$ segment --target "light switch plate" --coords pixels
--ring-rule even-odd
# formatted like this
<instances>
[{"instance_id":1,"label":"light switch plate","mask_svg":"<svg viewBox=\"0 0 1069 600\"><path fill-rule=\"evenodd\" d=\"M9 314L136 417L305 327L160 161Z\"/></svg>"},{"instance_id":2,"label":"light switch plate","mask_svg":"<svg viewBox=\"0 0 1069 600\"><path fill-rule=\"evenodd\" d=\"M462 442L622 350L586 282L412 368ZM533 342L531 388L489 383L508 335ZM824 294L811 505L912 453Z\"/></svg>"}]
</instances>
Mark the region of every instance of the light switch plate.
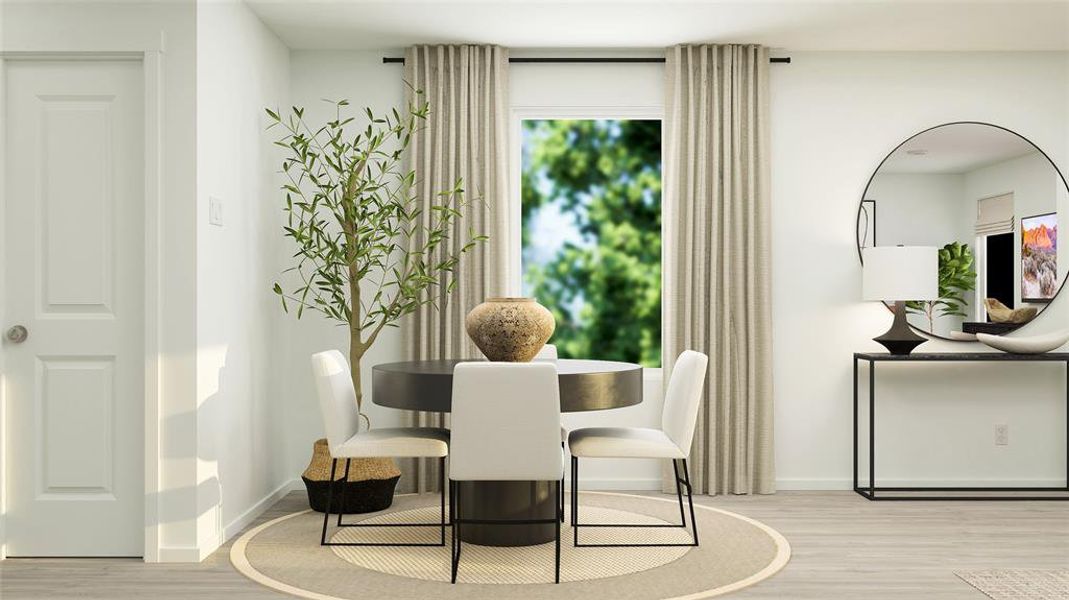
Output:
<instances>
[{"instance_id":1,"label":"light switch plate","mask_svg":"<svg viewBox=\"0 0 1069 600\"><path fill-rule=\"evenodd\" d=\"M1004 424L997 424L995 427L995 445L1000 446L1005 446L1009 444L1008 433L1008 425Z\"/></svg>"},{"instance_id":2,"label":"light switch plate","mask_svg":"<svg viewBox=\"0 0 1069 600\"><path fill-rule=\"evenodd\" d=\"M223 203L221 199L214 197L209 197L209 224L217 226L223 226Z\"/></svg>"}]
</instances>

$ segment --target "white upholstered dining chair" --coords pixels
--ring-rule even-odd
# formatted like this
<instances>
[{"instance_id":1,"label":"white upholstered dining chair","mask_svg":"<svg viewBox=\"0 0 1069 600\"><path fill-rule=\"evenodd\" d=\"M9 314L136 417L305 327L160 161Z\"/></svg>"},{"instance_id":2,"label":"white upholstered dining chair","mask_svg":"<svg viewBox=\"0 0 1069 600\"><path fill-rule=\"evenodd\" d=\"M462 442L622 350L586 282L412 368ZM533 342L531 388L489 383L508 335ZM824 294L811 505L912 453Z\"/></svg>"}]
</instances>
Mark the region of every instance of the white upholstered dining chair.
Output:
<instances>
[{"instance_id":1,"label":"white upholstered dining chair","mask_svg":"<svg viewBox=\"0 0 1069 600\"><path fill-rule=\"evenodd\" d=\"M708 356L688 349L680 355L674 366L665 395L661 429L629 427L595 427L575 429L569 433L569 447L571 454L571 523L573 527L573 545L578 546L698 546L698 535L694 514L692 492L687 464L706 376ZM681 524L648 525L620 524L583 524L579 522L578 479L580 458L634 458L667 459L672 460ZM680 527L687 528L682 491L686 487L692 530L692 542L676 544L648 543L624 544L580 544L578 539L580 527Z\"/></svg>"},{"instance_id":2,"label":"white upholstered dining chair","mask_svg":"<svg viewBox=\"0 0 1069 600\"><path fill-rule=\"evenodd\" d=\"M330 546L444 546L446 522L445 513L445 459L448 454L449 431L436 428L385 428L360 430L361 419L357 411L356 397L348 364L344 356L337 349L313 354L312 365L329 449L332 459L330 483L321 536L321 545ZM408 458L440 458L441 514L440 523L401 523L379 524L343 523L340 508L337 521L337 527L440 527L440 541L436 543L415 543L339 542L328 541L327 532L336 482L335 478L339 460L345 459L345 471L341 481L347 481L351 459L370 457Z\"/></svg>"},{"instance_id":3,"label":"white upholstered dining chair","mask_svg":"<svg viewBox=\"0 0 1069 600\"><path fill-rule=\"evenodd\" d=\"M531 361L537 362L547 362L556 364L558 360L558 354L556 346L552 344L545 344ZM568 430L561 424L560 429L562 445L567 442Z\"/></svg>"},{"instance_id":4,"label":"white upholstered dining chair","mask_svg":"<svg viewBox=\"0 0 1069 600\"><path fill-rule=\"evenodd\" d=\"M458 482L479 481L553 481L556 500L563 485L563 454L559 440L560 407L558 378L555 364L544 362L519 363L472 362L455 365L453 377L451 420L451 455L449 469L449 482L453 532L451 558L452 582L456 583L462 547L461 540L462 526L476 522L463 517L463 494ZM560 529L563 507L554 500L556 514L554 519L476 520L479 525L499 525L556 524L555 582L560 583Z\"/></svg>"},{"instance_id":5,"label":"white upholstered dining chair","mask_svg":"<svg viewBox=\"0 0 1069 600\"><path fill-rule=\"evenodd\" d=\"M533 361L548 362L556 364L558 360L558 356L557 347L552 344L545 344L534 357ZM566 448L568 437L568 431L562 422L560 426L560 436L562 448ZM560 491L559 501L561 505L562 518L563 520L563 508L565 499L563 486Z\"/></svg>"},{"instance_id":6,"label":"white upholstered dining chair","mask_svg":"<svg viewBox=\"0 0 1069 600\"><path fill-rule=\"evenodd\" d=\"M539 351L534 358L533 361L537 361L556 362L558 359L558 354L556 346L553 344L545 344Z\"/></svg>"}]
</instances>

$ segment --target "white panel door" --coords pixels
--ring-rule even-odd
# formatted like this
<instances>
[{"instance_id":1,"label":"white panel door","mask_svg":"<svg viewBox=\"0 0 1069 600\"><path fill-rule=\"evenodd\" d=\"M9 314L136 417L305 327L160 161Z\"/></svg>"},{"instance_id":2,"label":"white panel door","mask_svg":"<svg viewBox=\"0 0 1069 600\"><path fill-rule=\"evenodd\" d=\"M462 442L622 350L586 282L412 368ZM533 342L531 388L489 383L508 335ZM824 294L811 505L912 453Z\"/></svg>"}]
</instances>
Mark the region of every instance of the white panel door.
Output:
<instances>
[{"instance_id":1,"label":"white panel door","mask_svg":"<svg viewBox=\"0 0 1069 600\"><path fill-rule=\"evenodd\" d=\"M143 407L144 399L143 315L144 231L143 85L141 63L129 61L63 61L13 60L5 62L4 303L4 382L6 394L7 550L9 556L142 556L144 542ZM25 326L29 336L20 344L7 336L11 326Z\"/></svg>"}]
</instances>

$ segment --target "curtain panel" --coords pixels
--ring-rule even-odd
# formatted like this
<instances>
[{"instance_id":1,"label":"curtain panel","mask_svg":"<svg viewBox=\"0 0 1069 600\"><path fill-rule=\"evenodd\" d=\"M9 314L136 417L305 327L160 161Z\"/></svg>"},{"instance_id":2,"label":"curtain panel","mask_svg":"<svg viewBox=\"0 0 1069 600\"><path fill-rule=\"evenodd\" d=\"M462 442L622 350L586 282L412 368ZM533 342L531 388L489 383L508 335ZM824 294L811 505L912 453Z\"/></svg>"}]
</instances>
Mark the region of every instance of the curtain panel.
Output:
<instances>
[{"instance_id":1,"label":"curtain panel","mask_svg":"<svg viewBox=\"0 0 1069 600\"><path fill-rule=\"evenodd\" d=\"M502 295L506 289L508 238L507 212L509 151L508 136L508 50L500 47L464 45L434 46L419 45L407 49L405 56L406 101L429 103L429 114L421 129L413 136L407 157L415 174L417 199L426 205L461 179L467 205L462 218L457 219L449 242L455 249L468 239L469 230L490 236L488 241L461 257L454 294L446 294L443 280L436 303L419 308L403 325L405 350L410 359L474 358L480 355L466 333L464 323L466 313L489 296ZM402 460L401 492L438 491L438 460ZM445 414L413 412L406 414L406 426L447 426ZM426 210L421 217L427 221L434 216Z\"/></svg>"},{"instance_id":2,"label":"curtain panel","mask_svg":"<svg viewBox=\"0 0 1069 600\"><path fill-rule=\"evenodd\" d=\"M774 474L771 345L771 298L768 49L753 45L681 45L666 50L666 140L663 211L665 240L663 298L663 357L667 383L674 359L684 350L691 349L709 354L709 373L691 454L692 483L697 493L774 493ZM667 477L664 491L674 491L674 483Z\"/></svg>"}]
</instances>

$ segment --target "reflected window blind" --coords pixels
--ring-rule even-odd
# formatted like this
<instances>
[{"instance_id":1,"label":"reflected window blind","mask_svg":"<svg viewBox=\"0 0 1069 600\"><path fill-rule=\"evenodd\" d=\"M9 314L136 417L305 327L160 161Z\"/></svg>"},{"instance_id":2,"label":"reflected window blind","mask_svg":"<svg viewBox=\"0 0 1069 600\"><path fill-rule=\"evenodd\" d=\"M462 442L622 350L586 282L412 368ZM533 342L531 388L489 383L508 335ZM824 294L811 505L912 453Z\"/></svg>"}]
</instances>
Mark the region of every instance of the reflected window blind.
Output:
<instances>
[{"instance_id":1,"label":"reflected window blind","mask_svg":"<svg viewBox=\"0 0 1069 600\"><path fill-rule=\"evenodd\" d=\"M1001 195L978 200L976 228L977 235L993 235L1014 232L1014 197L1012 193Z\"/></svg>"}]
</instances>

